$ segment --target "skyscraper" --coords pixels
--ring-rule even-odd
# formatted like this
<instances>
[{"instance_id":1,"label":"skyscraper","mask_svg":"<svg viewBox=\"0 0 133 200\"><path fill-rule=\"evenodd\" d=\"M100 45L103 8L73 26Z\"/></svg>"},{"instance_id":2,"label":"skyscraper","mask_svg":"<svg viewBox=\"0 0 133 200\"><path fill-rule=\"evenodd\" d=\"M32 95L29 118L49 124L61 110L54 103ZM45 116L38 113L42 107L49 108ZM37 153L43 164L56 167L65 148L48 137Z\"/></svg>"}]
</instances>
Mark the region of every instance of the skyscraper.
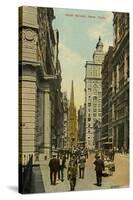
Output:
<instances>
[{"instance_id":1,"label":"skyscraper","mask_svg":"<svg viewBox=\"0 0 133 200\"><path fill-rule=\"evenodd\" d=\"M104 59L103 44L101 40L101 38L99 35L99 39L96 45L96 49L93 54L93 60L91 61L86 61L86 65L85 66L86 70L85 75L85 125L86 141L86 145L89 149L93 149L94 147L94 122L95 124L96 120L101 121L101 98L102 94L101 79L101 71L103 59Z\"/></svg>"},{"instance_id":2,"label":"skyscraper","mask_svg":"<svg viewBox=\"0 0 133 200\"><path fill-rule=\"evenodd\" d=\"M113 67L112 76L112 127L113 141L113 145L117 148L122 151L128 152L129 150L129 14L127 13L119 13L115 12L113 17L114 40L114 48L112 60L112 69Z\"/></svg>"}]
</instances>

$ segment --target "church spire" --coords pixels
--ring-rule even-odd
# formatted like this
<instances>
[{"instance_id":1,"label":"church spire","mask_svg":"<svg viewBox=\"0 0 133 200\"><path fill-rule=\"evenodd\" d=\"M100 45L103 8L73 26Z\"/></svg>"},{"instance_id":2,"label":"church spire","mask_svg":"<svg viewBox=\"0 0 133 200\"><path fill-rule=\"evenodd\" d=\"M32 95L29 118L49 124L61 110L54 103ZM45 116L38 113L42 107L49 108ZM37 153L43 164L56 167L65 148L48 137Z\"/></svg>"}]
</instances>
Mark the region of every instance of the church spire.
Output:
<instances>
[{"instance_id":1,"label":"church spire","mask_svg":"<svg viewBox=\"0 0 133 200\"><path fill-rule=\"evenodd\" d=\"M71 91L70 102L70 106L74 106L74 92L73 83L73 79L72 81Z\"/></svg>"},{"instance_id":2,"label":"church spire","mask_svg":"<svg viewBox=\"0 0 133 200\"><path fill-rule=\"evenodd\" d=\"M77 124L76 108L74 104L74 88L73 81L72 79L71 91L70 102L68 110L68 135L69 147L72 147L77 145L78 141L78 137Z\"/></svg>"}]
</instances>

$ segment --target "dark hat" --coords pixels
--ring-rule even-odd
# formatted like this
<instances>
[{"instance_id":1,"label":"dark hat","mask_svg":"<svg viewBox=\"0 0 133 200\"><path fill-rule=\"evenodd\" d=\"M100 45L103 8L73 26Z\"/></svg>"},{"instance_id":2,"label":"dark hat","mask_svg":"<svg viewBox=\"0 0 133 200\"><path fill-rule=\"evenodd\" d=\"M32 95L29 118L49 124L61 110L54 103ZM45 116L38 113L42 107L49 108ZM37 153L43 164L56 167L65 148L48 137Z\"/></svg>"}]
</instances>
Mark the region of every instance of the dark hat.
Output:
<instances>
[{"instance_id":1,"label":"dark hat","mask_svg":"<svg viewBox=\"0 0 133 200\"><path fill-rule=\"evenodd\" d=\"M98 155L97 158L100 158L100 155Z\"/></svg>"}]
</instances>

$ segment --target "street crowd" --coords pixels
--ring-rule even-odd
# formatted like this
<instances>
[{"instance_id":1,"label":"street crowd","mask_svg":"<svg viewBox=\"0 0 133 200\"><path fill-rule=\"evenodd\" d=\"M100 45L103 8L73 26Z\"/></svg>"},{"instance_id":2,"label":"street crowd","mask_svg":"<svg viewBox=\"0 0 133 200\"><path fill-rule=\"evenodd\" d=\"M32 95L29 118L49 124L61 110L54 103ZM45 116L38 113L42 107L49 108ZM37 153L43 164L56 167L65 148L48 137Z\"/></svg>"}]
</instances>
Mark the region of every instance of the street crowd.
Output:
<instances>
[{"instance_id":1,"label":"street crowd","mask_svg":"<svg viewBox=\"0 0 133 200\"><path fill-rule=\"evenodd\" d=\"M70 186L70 191L74 191L75 189L76 184L77 176L81 179L84 179L85 171L86 161L88 158L89 154L93 153L90 151L85 147L74 147L69 153L67 152L68 153L65 152L56 154L54 153L53 152L52 157L49 162L50 174L50 181L51 185L56 185L59 180L63 182L64 180L64 169L67 168L67 179L69 180ZM113 174L113 171L115 171L114 158L115 154L115 150L113 149L111 149L107 151L95 151L95 160L93 164L94 164L96 173L96 179L97 183L96 184L97 186L101 186L102 184L102 176L111 175ZM66 166L66 161L68 158L68 166ZM109 172L107 173L105 169L107 168Z\"/></svg>"}]
</instances>

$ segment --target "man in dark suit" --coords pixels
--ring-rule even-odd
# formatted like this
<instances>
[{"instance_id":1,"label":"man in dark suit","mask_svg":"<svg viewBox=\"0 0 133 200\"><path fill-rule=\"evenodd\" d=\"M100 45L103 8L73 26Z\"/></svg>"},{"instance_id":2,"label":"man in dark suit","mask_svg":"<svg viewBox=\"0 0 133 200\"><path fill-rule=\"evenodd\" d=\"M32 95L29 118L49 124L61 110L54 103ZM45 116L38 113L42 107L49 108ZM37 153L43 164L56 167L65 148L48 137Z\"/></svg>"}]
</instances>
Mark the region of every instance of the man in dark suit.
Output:
<instances>
[{"instance_id":1,"label":"man in dark suit","mask_svg":"<svg viewBox=\"0 0 133 200\"><path fill-rule=\"evenodd\" d=\"M81 156L79 160L79 178L84 178L85 164L86 160L84 155L82 153Z\"/></svg>"},{"instance_id":2,"label":"man in dark suit","mask_svg":"<svg viewBox=\"0 0 133 200\"><path fill-rule=\"evenodd\" d=\"M62 183L64 180L64 171L66 159L65 156L61 156L60 161L60 165L61 179Z\"/></svg>"},{"instance_id":3,"label":"man in dark suit","mask_svg":"<svg viewBox=\"0 0 133 200\"><path fill-rule=\"evenodd\" d=\"M104 169L104 161L100 159L100 158L99 154L94 162L96 172L97 186L101 186L102 184L102 172Z\"/></svg>"},{"instance_id":4,"label":"man in dark suit","mask_svg":"<svg viewBox=\"0 0 133 200\"><path fill-rule=\"evenodd\" d=\"M56 185L56 180L57 172L59 168L59 164L58 159L57 159L55 154L53 154L53 158L49 160L51 161L49 162L50 172L50 180L52 185Z\"/></svg>"}]
</instances>

